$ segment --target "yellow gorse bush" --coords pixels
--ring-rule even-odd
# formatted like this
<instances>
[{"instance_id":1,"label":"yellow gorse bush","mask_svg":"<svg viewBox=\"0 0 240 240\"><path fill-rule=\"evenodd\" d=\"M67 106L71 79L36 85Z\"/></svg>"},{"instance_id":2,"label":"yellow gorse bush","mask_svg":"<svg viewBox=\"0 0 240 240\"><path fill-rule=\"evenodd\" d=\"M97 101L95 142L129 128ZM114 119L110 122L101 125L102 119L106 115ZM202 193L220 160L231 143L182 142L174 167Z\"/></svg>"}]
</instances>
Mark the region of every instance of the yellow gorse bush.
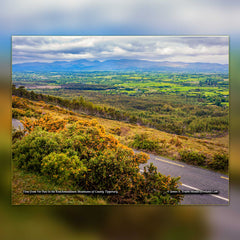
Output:
<instances>
[{"instance_id":1,"label":"yellow gorse bush","mask_svg":"<svg viewBox=\"0 0 240 240\"><path fill-rule=\"evenodd\" d=\"M118 191L118 194L104 196L111 203L121 203L128 204L145 203L168 204L177 204L181 199L180 195L171 196L166 192L169 190L177 190L178 178L171 178L158 173L154 166L146 167L143 174L140 173L139 164L146 163L149 157L146 153L139 153L135 154L132 149L122 144L110 134L106 134L104 127L99 124L95 119L74 121L66 119L62 119L46 114L35 120L29 118L25 118L23 123L29 134L25 136L13 145L13 158L17 163L18 167L29 171L36 172L44 175L58 183L62 183L67 182L83 190L103 190Z\"/></svg>"},{"instance_id":2,"label":"yellow gorse bush","mask_svg":"<svg viewBox=\"0 0 240 240\"><path fill-rule=\"evenodd\" d=\"M60 131L64 129L68 121L64 119L60 119L52 117L50 114L43 115L41 118L32 120L33 119L27 118L26 117L20 122L22 122L24 126L28 131L29 132L33 131L34 128L38 126L47 131L52 132L56 132Z\"/></svg>"}]
</instances>

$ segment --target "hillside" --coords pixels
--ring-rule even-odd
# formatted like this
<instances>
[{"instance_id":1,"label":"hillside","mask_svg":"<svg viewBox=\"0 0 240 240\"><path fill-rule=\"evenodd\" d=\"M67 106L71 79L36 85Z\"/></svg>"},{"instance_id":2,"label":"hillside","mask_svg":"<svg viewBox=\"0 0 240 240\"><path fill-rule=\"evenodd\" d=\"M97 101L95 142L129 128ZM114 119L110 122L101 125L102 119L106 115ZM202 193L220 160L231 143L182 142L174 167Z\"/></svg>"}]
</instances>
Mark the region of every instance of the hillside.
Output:
<instances>
[{"instance_id":1,"label":"hillside","mask_svg":"<svg viewBox=\"0 0 240 240\"><path fill-rule=\"evenodd\" d=\"M169 157L177 156L178 151L183 148L186 149L191 149L195 151L203 151L205 154L210 155L221 152L228 153L228 142L229 134L219 137L209 137L210 133L209 131L207 138L198 138L167 133L163 127L163 131L162 131L139 124L139 122L133 121L131 113L124 114L113 108L109 107L95 105L91 102L84 100L83 98L70 100L58 97L35 93L32 91L30 92L23 88L15 88L13 85L13 94L18 95L13 97L13 107L12 112L13 118L40 116L33 113L36 111L41 113L43 107L45 113L52 113L59 115L66 113L66 119L70 113L70 115L80 118L84 120L89 119L97 119L98 122L102 124L108 133L114 134L117 139L122 143L129 146L131 145L136 135L145 135L145 139L147 136L151 139L157 139L162 150ZM16 99L21 99L20 109L18 103L16 105ZM116 115L119 121L113 120ZM21 96L24 98L19 98L16 96ZM27 100L28 99L36 100L35 101ZM221 112L217 112L221 116ZM189 108L188 111L193 110ZM27 106L31 103L30 107ZM65 106L63 108L59 106ZM40 107L38 107L40 103Z\"/></svg>"},{"instance_id":2,"label":"hillside","mask_svg":"<svg viewBox=\"0 0 240 240\"><path fill-rule=\"evenodd\" d=\"M185 136L209 138L214 137L225 136L228 132L229 121L228 116L228 80L225 75L216 75L212 76L202 75L173 75L143 74L109 75L105 72L92 74L84 73L78 75L70 73L65 75L50 76L47 74L30 74L16 75L14 79L19 87L17 88L13 85L12 93L17 96L27 98L33 100L41 100L67 108L79 112L83 112L89 115L126 122L134 123L167 132ZM62 81L67 84L59 85ZM198 82L205 86L200 87ZM31 92L25 89L34 89ZM78 80L78 84L73 82Z\"/></svg>"},{"instance_id":3,"label":"hillside","mask_svg":"<svg viewBox=\"0 0 240 240\"><path fill-rule=\"evenodd\" d=\"M60 114L67 113L67 116L62 115L66 118L69 114L82 119L97 119L98 122L102 124L108 133L114 134L117 139L125 145L132 146L134 139L137 135L144 135L144 138L155 139L160 148L155 146L155 149L144 149L153 152L158 149L165 156L178 158L180 150L185 149L190 149L194 151L202 152L209 157L220 152L227 154L228 152L228 143L229 135L225 134L221 137L203 138L199 139L199 138L177 135L139 125L139 123L131 124L131 117L129 120L130 124L122 121L121 122L108 119L108 115L112 118L112 114L117 114L118 112L112 108L107 109L106 107L99 107L81 99L80 103L75 100L69 101L58 97L48 96L41 94L36 94L32 92L29 92L24 89L17 91L12 90L21 96L22 95L28 98L45 100L40 102L31 101L21 98L21 102L31 102L35 107L27 107L27 111L23 112L19 109L15 107L15 103L13 100L13 117L17 118L25 116L30 117L34 116L34 115L31 109L37 108L37 112L41 112L43 107L45 109L44 113L49 113ZM82 103L83 107L80 112L75 106ZM74 111L56 106L56 104L66 106ZM44 106L44 101L52 103ZM98 117L102 111L103 112L102 117ZM43 104L42 108L36 106ZM124 119L129 115L125 115Z\"/></svg>"},{"instance_id":4,"label":"hillside","mask_svg":"<svg viewBox=\"0 0 240 240\"><path fill-rule=\"evenodd\" d=\"M155 61L137 60L125 59L113 60L99 61L97 60L91 61L83 59L84 60L68 61L56 61L51 63L37 62L25 63L17 64L13 64L12 68L13 72L37 72L46 71L50 72L53 71L57 72L74 71L123 71L148 71L171 72L206 73L228 73L228 64L207 63L195 62L197 63L177 62L173 62L163 61L159 62Z\"/></svg>"},{"instance_id":5,"label":"hillside","mask_svg":"<svg viewBox=\"0 0 240 240\"><path fill-rule=\"evenodd\" d=\"M71 111L39 101L33 101L13 96L13 111L14 117L20 119L27 130L26 134L13 130L13 204L63 204L104 204L134 204L143 203L166 204L177 205L183 197L179 195L169 195L166 191L173 190L178 190L179 178L173 178L157 173L156 168L151 165L141 174L139 170L139 164L147 161L148 155L142 153L136 154L129 148L124 145L112 135L108 134L114 130L110 129L105 130L102 124L98 124L98 119L84 115L75 113ZM52 188L59 190L71 190L104 191L106 190L114 192L111 194L94 194L87 196L79 197L77 195L70 198L63 195L55 201L53 196L45 195L23 195L21 191L30 189L32 184L32 190L38 190L39 186L43 190ZM45 185L47 180L50 185ZM105 124L111 127L106 121Z\"/></svg>"},{"instance_id":6,"label":"hillside","mask_svg":"<svg viewBox=\"0 0 240 240\"><path fill-rule=\"evenodd\" d=\"M23 195L22 190L37 190L42 189L46 190L50 189L59 190L79 189L79 177L76 184L74 174L61 169L70 168L65 161L72 157L76 154L77 159L72 158L75 162L79 158L92 160L88 163L89 169L96 169L93 171L98 173L93 176L88 175L88 179L92 181L89 187L99 188L98 184L102 183L104 178L109 180L106 174L106 164L108 164L110 173L109 175L116 174L117 179L122 179L122 174L126 177L126 171L129 171L129 163L126 165L122 163L118 166L114 160L117 153L122 152L123 159L129 161L129 157L138 161L131 170L131 174L138 178L142 176L139 172L139 164L147 161L147 155L142 154L138 155L134 155L132 151L126 145L139 149L187 162L182 152L194 153L201 161L201 156L206 156L206 163L213 163L203 166L216 170L226 172L225 164L221 169L221 159L218 158L220 165L213 164L214 156L226 156L228 152L228 136L220 138L208 139L200 139L176 135L149 128L135 124L126 123L87 115L78 113L40 101L33 101L19 97L13 96L13 111L14 117L20 119L30 133L25 136L19 132L13 131L13 182L12 186L13 194L13 204L94 204L139 203L139 202L163 204L177 204L181 198L179 195L177 199L162 198L158 201L148 195L137 201L134 199L136 192L127 197L115 200L114 196L70 195ZM36 144L35 152L39 147L39 139L42 145L39 149L46 148L46 144L50 139L53 140L51 147L56 146L55 153L50 156L43 152L40 152L40 158L35 158L30 147ZM57 176L53 177L53 171L51 163L60 162ZM47 166L44 170L39 169L38 161L42 162L43 158ZM75 145L74 141L79 141L83 144L86 141L79 156L79 144ZM164 181L169 182L169 178L159 174L162 186ZM154 170L150 168L151 175L156 179L158 175ZM25 160L32 158L39 159L30 163L26 164ZM98 154L101 143L104 154L100 157ZM79 130L69 131L74 124L77 124ZM178 179L171 179L174 183L173 188L176 189ZM78 162L82 168L79 172L84 171L84 165ZM99 169L98 160L103 163ZM103 157L111 155L112 160L108 161L109 157ZM78 131L81 132L81 139L79 139ZM199 165L197 161L189 163ZM135 182L141 188L141 182ZM124 187L117 184L115 187ZM186 157L191 160L191 155ZM151 198L147 200L143 200L143 198ZM114 161L114 169L113 166L111 161ZM109 155L105 154L110 150ZM84 136L88 136L88 138L82 138ZM38 129L39 126L44 130ZM57 145L62 147L58 149ZM107 188L103 185L101 188ZM170 188L171 184L166 187ZM41 157L43 153L45 157ZM108 150L105 147L109 148L113 144Z\"/></svg>"}]
</instances>

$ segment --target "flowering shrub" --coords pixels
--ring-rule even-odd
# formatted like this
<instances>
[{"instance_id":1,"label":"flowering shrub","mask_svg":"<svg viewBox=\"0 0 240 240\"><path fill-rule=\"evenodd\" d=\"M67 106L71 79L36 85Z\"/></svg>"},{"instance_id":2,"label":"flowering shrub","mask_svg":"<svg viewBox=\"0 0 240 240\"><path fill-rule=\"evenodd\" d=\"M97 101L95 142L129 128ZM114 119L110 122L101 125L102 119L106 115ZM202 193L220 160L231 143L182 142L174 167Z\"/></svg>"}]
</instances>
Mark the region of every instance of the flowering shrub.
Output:
<instances>
[{"instance_id":1,"label":"flowering shrub","mask_svg":"<svg viewBox=\"0 0 240 240\"><path fill-rule=\"evenodd\" d=\"M78 121L78 117L74 116L70 116L63 118L69 122L69 123L73 123Z\"/></svg>"},{"instance_id":2,"label":"flowering shrub","mask_svg":"<svg viewBox=\"0 0 240 240\"><path fill-rule=\"evenodd\" d=\"M21 98L20 98L16 96L12 96L12 107L14 108L18 108L25 109L29 108L29 106L27 102L28 100Z\"/></svg>"},{"instance_id":3,"label":"flowering shrub","mask_svg":"<svg viewBox=\"0 0 240 240\"><path fill-rule=\"evenodd\" d=\"M42 167L41 163L43 158L48 155L52 152L59 152L60 150L60 140L59 136L55 135L52 133L44 131L39 128L38 128L30 134L27 135L22 138L22 140L16 141L16 142L13 146L13 159L16 159L18 167L26 170L36 172L40 172Z\"/></svg>"},{"instance_id":4,"label":"flowering shrub","mask_svg":"<svg viewBox=\"0 0 240 240\"><path fill-rule=\"evenodd\" d=\"M25 110L16 108L12 108L12 118L18 118L22 116L25 116L26 112Z\"/></svg>"},{"instance_id":5,"label":"flowering shrub","mask_svg":"<svg viewBox=\"0 0 240 240\"><path fill-rule=\"evenodd\" d=\"M117 128L111 128L110 131L111 133L119 136L121 135L121 128L119 127L115 127Z\"/></svg>"},{"instance_id":6,"label":"flowering shrub","mask_svg":"<svg viewBox=\"0 0 240 240\"><path fill-rule=\"evenodd\" d=\"M59 184L69 181L75 186L84 190L105 190L118 191L118 194L108 195L106 197L110 203L152 203L177 204L181 199L181 195L170 195L165 191L172 190L177 190L178 178L171 178L160 174L152 165L144 170L144 174L139 173L139 163L146 163L149 157L147 154L143 153L134 154L133 150L123 145L111 135L106 134L104 129L96 120L86 121L81 120L60 128L56 131L51 124L57 121L48 115L29 124L30 133L19 140L13 146L13 160L17 162L17 166L26 170L39 173L45 175ZM36 127L35 124L43 127Z\"/></svg>"},{"instance_id":7,"label":"flowering shrub","mask_svg":"<svg viewBox=\"0 0 240 240\"><path fill-rule=\"evenodd\" d=\"M44 115L41 118L34 120L28 118L24 118L22 121L22 123L24 126L28 131L29 132L33 131L34 128L38 126L47 131L52 132L56 132L61 130L64 129L66 124L67 124L67 120L63 119L59 119L55 118L48 114Z\"/></svg>"},{"instance_id":8,"label":"flowering shrub","mask_svg":"<svg viewBox=\"0 0 240 240\"><path fill-rule=\"evenodd\" d=\"M61 183L65 181L77 179L79 175L83 175L87 170L87 169L79 159L76 155L70 156L69 156L65 153L59 153L53 152L43 158L41 165L42 165L41 170L42 173L50 178L55 181Z\"/></svg>"},{"instance_id":9,"label":"flowering shrub","mask_svg":"<svg viewBox=\"0 0 240 240\"><path fill-rule=\"evenodd\" d=\"M28 117L38 117L39 115L40 114L36 111L30 106L31 104L29 100L21 98L14 96L12 96L12 117L14 118L18 118L23 116Z\"/></svg>"}]
</instances>

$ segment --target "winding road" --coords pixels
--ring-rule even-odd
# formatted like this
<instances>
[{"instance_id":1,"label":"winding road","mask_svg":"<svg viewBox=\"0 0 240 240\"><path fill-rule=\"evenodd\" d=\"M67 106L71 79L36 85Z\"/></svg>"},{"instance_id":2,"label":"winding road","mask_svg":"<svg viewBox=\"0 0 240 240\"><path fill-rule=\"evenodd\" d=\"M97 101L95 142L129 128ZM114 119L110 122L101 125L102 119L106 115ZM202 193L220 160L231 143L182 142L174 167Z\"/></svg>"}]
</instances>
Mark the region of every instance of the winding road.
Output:
<instances>
[{"instance_id":1,"label":"winding road","mask_svg":"<svg viewBox=\"0 0 240 240\"><path fill-rule=\"evenodd\" d=\"M169 175L172 177L176 177L180 176L182 178L180 180L182 184L178 188L184 191L207 191L211 190L214 191L218 191L218 194L185 194L182 202L180 203L183 205L229 205L229 180L227 175L222 174L209 170L203 169L199 167L186 164L182 162L170 160L170 159L152 154L149 154L150 158L146 164L141 164L140 167L142 173L145 166L150 164L148 163L153 163L157 167L158 171L165 175ZM21 122L16 119L12 119L12 124L13 128L22 130L24 128ZM141 151L133 150L136 152L140 152Z\"/></svg>"},{"instance_id":2,"label":"winding road","mask_svg":"<svg viewBox=\"0 0 240 240\"><path fill-rule=\"evenodd\" d=\"M224 205L229 205L229 179L227 175L222 174L209 170L203 169L199 167L186 164L182 162L170 160L170 159L158 156L153 154L149 154L150 158L146 164L141 164L140 167L142 173L145 166L150 164L148 163L153 163L157 167L158 171L165 175L169 175L172 177L181 177L180 181L182 184L178 187L184 191L218 191L218 194L184 194L184 199L180 204L187 205ZM134 150L136 152L140 152L135 150Z\"/></svg>"},{"instance_id":3,"label":"winding road","mask_svg":"<svg viewBox=\"0 0 240 240\"><path fill-rule=\"evenodd\" d=\"M24 127L22 123L18 120L16 119L12 119L12 127L15 129L20 130L18 129L23 130L24 128Z\"/></svg>"}]
</instances>

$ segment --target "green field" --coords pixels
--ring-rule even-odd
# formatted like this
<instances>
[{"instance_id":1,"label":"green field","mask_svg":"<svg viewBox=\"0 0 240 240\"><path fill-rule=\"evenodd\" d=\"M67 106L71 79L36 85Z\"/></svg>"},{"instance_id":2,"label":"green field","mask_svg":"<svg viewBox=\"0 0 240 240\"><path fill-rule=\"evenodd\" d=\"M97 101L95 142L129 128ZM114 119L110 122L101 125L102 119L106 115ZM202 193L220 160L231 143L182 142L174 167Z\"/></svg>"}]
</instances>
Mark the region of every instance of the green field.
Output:
<instances>
[{"instance_id":1,"label":"green field","mask_svg":"<svg viewBox=\"0 0 240 240\"><path fill-rule=\"evenodd\" d=\"M97 91L103 94L117 95L126 94L132 96L141 96L145 94L153 94L151 93L160 94L167 93L171 95L190 96L194 97L204 103L208 102L215 104L220 105L217 101L217 97L220 102L228 102L228 98L229 94L228 89L229 86L228 75L224 74L167 74L150 72L142 73L131 72L127 73L117 72L81 72L79 73L71 72L69 73L13 73L13 82L17 84L21 84L34 90L34 85L45 85L60 86L64 89L75 90Z\"/></svg>"},{"instance_id":2,"label":"green field","mask_svg":"<svg viewBox=\"0 0 240 240\"><path fill-rule=\"evenodd\" d=\"M102 115L108 118L119 120L129 121L168 132L177 134L201 137L224 136L228 131L229 82L227 74L182 74L176 73L172 74L155 72L129 72L94 71L90 72L76 72L58 73L54 72L50 73L43 72L39 73L13 73L13 85L22 86L37 93L42 93L65 98L69 100L82 101L79 97L83 97L85 101L89 101L102 108L111 108L114 113ZM102 116L100 112L93 113Z\"/></svg>"},{"instance_id":3,"label":"green field","mask_svg":"<svg viewBox=\"0 0 240 240\"><path fill-rule=\"evenodd\" d=\"M146 153L134 153L131 148L155 154L222 173L227 173L228 169L229 89L228 76L223 74L171 74L152 72L101 72L45 73L14 73L12 91L12 117L22 121L25 131L12 130L12 156L13 162L12 203L16 205L40 204L45 205L52 205L69 204L73 205L138 204L153 204L176 205L181 203L183 196L166 194L169 190L177 191L180 178L174 178L157 173L157 168L151 165L141 173L139 167L141 163L146 163L149 157ZM39 190L37 189L50 190L72 190L76 189L92 191L98 189L109 189L119 193L116 195L65 195L24 195L23 190Z\"/></svg>"}]
</instances>

